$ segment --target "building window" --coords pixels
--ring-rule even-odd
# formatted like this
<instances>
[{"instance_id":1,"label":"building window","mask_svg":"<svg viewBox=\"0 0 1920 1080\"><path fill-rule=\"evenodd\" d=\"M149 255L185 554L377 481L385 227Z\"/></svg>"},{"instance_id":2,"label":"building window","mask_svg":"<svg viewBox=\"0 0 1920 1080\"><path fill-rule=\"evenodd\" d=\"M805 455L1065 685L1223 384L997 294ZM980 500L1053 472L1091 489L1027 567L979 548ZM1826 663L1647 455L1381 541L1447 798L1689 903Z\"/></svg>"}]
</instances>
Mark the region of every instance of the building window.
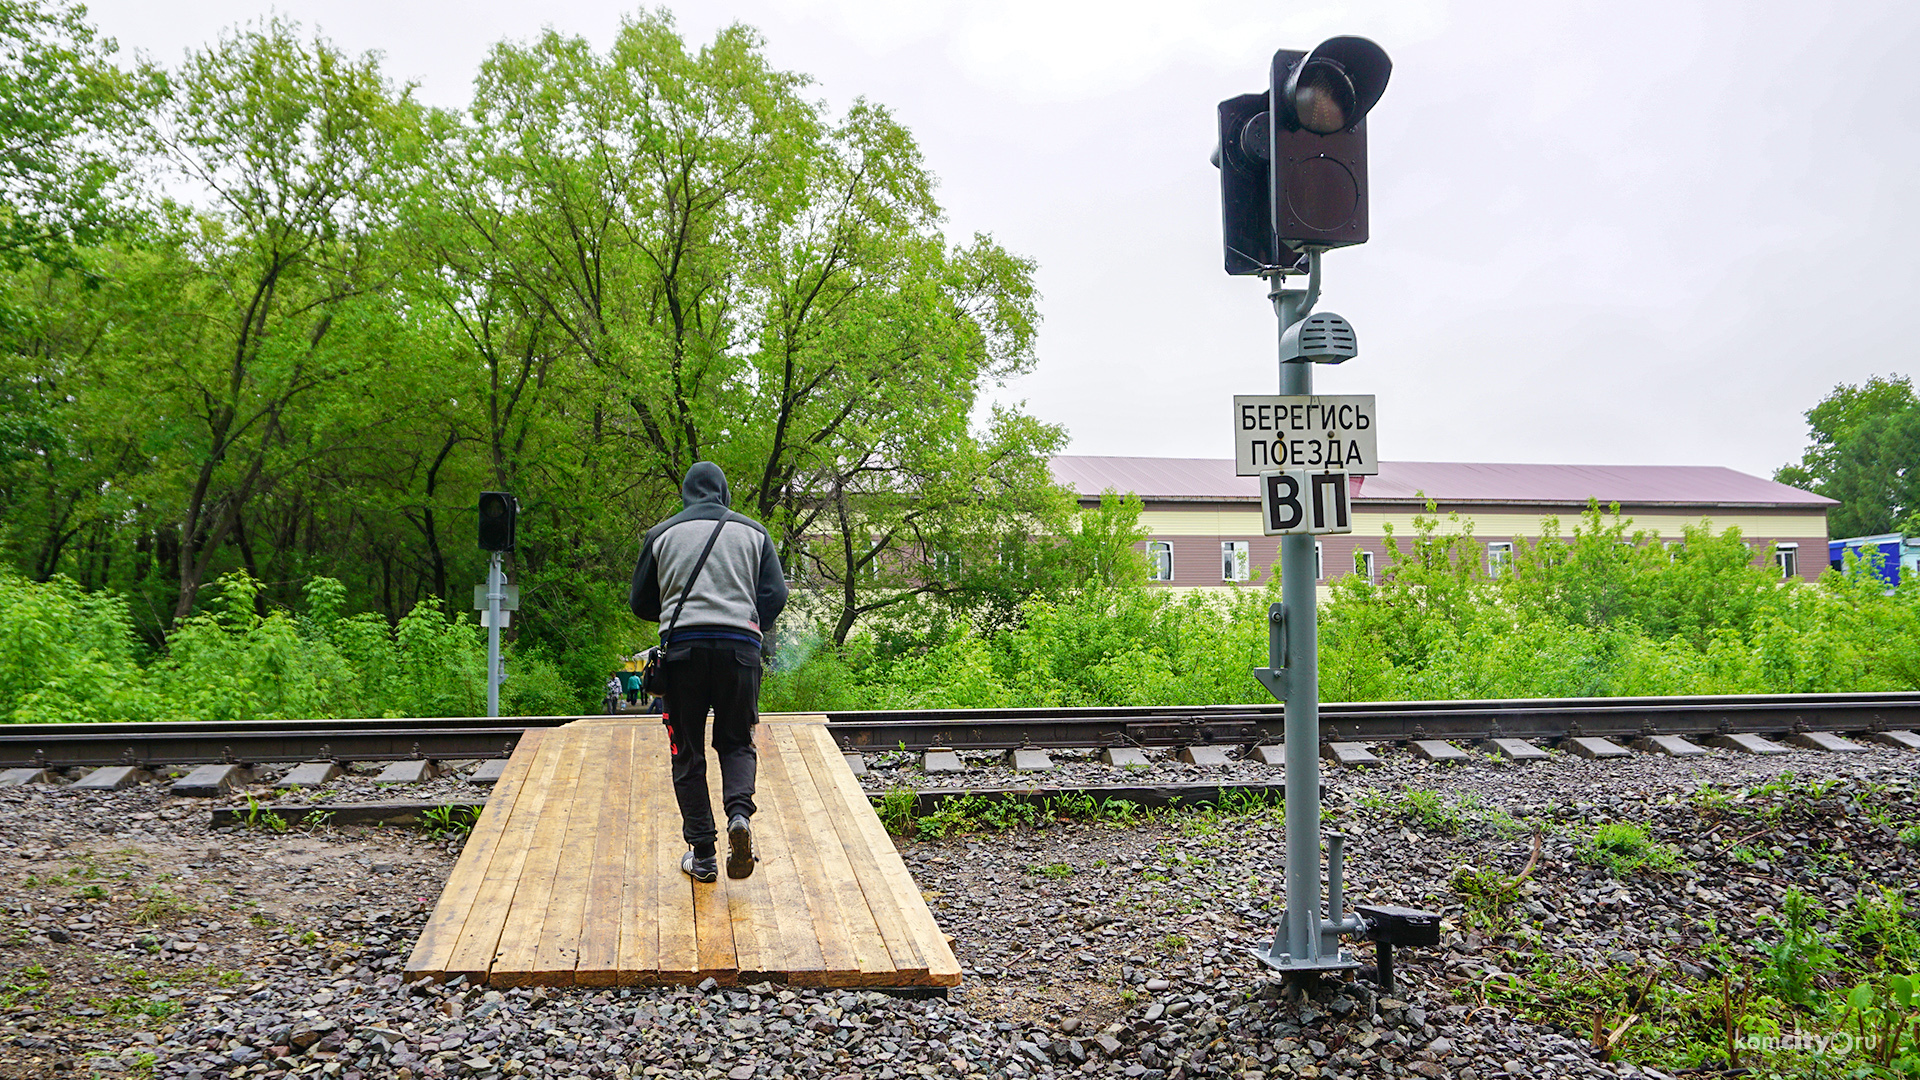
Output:
<instances>
[{"instance_id":1,"label":"building window","mask_svg":"<svg viewBox=\"0 0 1920 1080\"><path fill-rule=\"evenodd\" d=\"M1375 552L1360 549L1356 554L1357 568L1367 581L1372 582L1376 580Z\"/></svg>"},{"instance_id":2,"label":"building window","mask_svg":"<svg viewBox=\"0 0 1920 1080\"><path fill-rule=\"evenodd\" d=\"M1324 580L1326 576L1324 562L1323 543L1316 540L1314 544L1315 566L1315 580Z\"/></svg>"},{"instance_id":3,"label":"building window","mask_svg":"<svg viewBox=\"0 0 1920 1080\"><path fill-rule=\"evenodd\" d=\"M1223 581L1246 581L1251 579L1251 543L1244 541L1224 541L1221 545L1223 561Z\"/></svg>"},{"instance_id":4,"label":"building window","mask_svg":"<svg viewBox=\"0 0 1920 1080\"><path fill-rule=\"evenodd\" d=\"M1002 571L1011 577L1018 578L1024 577L1027 571L1025 543L1019 540L1009 538L1001 543L997 560Z\"/></svg>"},{"instance_id":5,"label":"building window","mask_svg":"<svg viewBox=\"0 0 1920 1080\"><path fill-rule=\"evenodd\" d=\"M1776 563L1780 568L1783 580L1789 580L1798 576L1797 563L1797 543L1776 543L1774 547L1774 556Z\"/></svg>"},{"instance_id":6,"label":"building window","mask_svg":"<svg viewBox=\"0 0 1920 1080\"><path fill-rule=\"evenodd\" d=\"M1488 576L1497 578L1502 575L1511 561L1513 546L1511 542L1491 542L1487 544L1488 558Z\"/></svg>"},{"instance_id":7,"label":"building window","mask_svg":"<svg viewBox=\"0 0 1920 1080\"><path fill-rule=\"evenodd\" d=\"M958 583L961 571L961 563L959 553L950 550L934 549L929 554L934 580L946 584Z\"/></svg>"},{"instance_id":8,"label":"building window","mask_svg":"<svg viewBox=\"0 0 1920 1080\"><path fill-rule=\"evenodd\" d=\"M1150 541L1147 545L1147 553L1149 565L1149 581L1173 581L1172 547L1170 542L1160 541Z\"/></svg>"}]
</instances>

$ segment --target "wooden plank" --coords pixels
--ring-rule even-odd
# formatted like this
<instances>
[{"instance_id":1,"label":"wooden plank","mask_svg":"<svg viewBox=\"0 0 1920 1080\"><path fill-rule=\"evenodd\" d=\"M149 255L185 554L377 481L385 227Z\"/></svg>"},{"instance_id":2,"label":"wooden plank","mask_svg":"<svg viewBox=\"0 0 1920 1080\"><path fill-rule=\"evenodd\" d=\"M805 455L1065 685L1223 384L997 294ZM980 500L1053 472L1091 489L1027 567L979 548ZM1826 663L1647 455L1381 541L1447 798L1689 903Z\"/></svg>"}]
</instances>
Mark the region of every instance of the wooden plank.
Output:
<instances>
[{"instance_id":1,"label":"wooden plank","mask_svg":"<svg viewBox=\"0 0 1920 1080\"><path fill-rule=\"evenodd\" d=\"M889 883L907 931L912 937L930 985L951 986L960 983L961 967L892 840L851 770L846 768L839 749L823 725L815 730L818 758L837 781L841 793L877 863Z\"/></svg>"},{"instance_id":2,"label":"wooden plank","mask_svg":"<svg viewBox=\"0 0 1920 1080\"><path fill-rule=\"evenodd\" d=\"M528 844L550 792L553 778L568 738L558 729L548 732L537 747L537 756L499 841L498 854L489 867L447 969L448 976L465 975L474 982L487 980L524 862Z\"/></svg>"},{"instance_id":3,"label":"wooden plank","mask_svg":"<svg viewBox=\"0 0 1920 1080\"><path fill-rule=\"evenodd\" d=\"M826 965L797 861L788 844L790 829L785 820L792 800L785 783L785 771L780 766L780 753L764 725L755 731L760 755L754 826L755 847L760 860L753 878L767 898L767 946L791 986L826 986ZM845 966L851 971L851 954L849 949Z\"/></svg>"},{"instance_id":4,"label":"wooden plank","mask_svg":"<svg viewBox=\"0 0 1920 1080\"><path fill-rule=\"evenodd\" d=\"M842 986L858 984L860 974L845 916L840 910L836 894L827 881L808 821L790 777L794 757L778 737L779 727L770 728L761 761L762 814L777 817L777 825L770 832L776 874L769 883L782 904L789 904L797 891L802 901L794 910L804 932L812 934L821 958L817 986ZM785 947L796 957L808 955L801 944L790 939ZM790 961L798 974L801 970L798 959Z\"/></svg>"},{"instance_id":5,"label":"wooden plank","mask_svg":"<svg viewBox=\"0 0 1920 1080\"><path fill-rule=\"evenodd\" d=\"M886 876L882 864L887 861L898 862L898 854L880 831L885 856L862 826L862 819L879 824L864 795L855 794L857 802L849 805L847 787L840 782L842 773L850 783L853 778L842 757L822 728L794 727L801 754L825 803L895 973L900 980L892 985L917 985L925 982L929 969L906 923L894 881Z\"/></svg>"},{"instance_id":6,"label":"wooden plank","mask_svg":"<svg viewBox=\"0 0 1920 1080\"><path fill-rule=\"evenodd\" d=\"M409 959L406 970L410 978L445 978L453 953L499 847L501 839L534 762L543 732L535 728L523 734L471 831L430 918Z\"/></svg>"},{"instance_id":7,"label":"wooden plank","mask_svg":"<svg viewBox=\"0 0 1920 1080\"><path fill-rule=\"evenodd\" d=\"M843 843L835 828L825 800L816 786L802 756L794 725L781 725L770 729L788 766L788 781L812 842L815 866L843 918L856 967L861 975L855 985L885 985L893 976L892 964L853 871Z\"/></svg>"},{"instance_id":8,"label":"wooden plank","mask_svg":"<svg viewBox=\"0 0 1920 1080\"><path fill-rule=\"evenodd\" d=\"M816 725L828 723L828 715L821 713L767 713L760 715L760 724L783 724Z\"/></svg>"},{"instance_id":9,"label":"wooden plank","mask_svg":"<svg viewBox=\"0 0 1920 1080\"><path fill-rule=\"evenodd\" d=\"M593 846L591 878L587 890L575 976L577 985L614 986L618 977L625 896L630 879L628 868L629 837L632 824L628 806L632 784L632 761L635 732L632 725L609 727L611 735L605 760L606 786L600 801L602 808Z\"/></svg>"},{"instance_id":10,"label":"wooden plank","mask_svg":"<svg viewBox=\"0 0 1920 1080\"><path fill-rule=\"evenodd\" d=\"M694 884L680 869L681 857L687 849L671 782L671 756L664 725L660 725L659 752L642 772L647 774L646 788L650 794L647 815L654 823L655 896L654 909L658 937L656 979L669 983L692 983L700 962L694 922Z\"/></svg>"},{"instance_id":11,"label":"wooden plank","mask_svg":"<svg viewBox=\"0 0 1920 1080\"><path fill-rule=\"evenodd\" d=\"M528 975L528 985L562 986L574 984L584 926L583 918L593 876L598 837L604 815L609 778L607 764L612 752L614 730L603 726L574 734L583 746L579 776L572 788L567 827L560 847L549 896Z\"/></svg>"},{"instance_id":12,"label":"wooden plank","mask_svg":"<svg viewBox=\"0 0 1920 1080\"><path fill-rule=\"evenodd\" d=\"M777 916L764 872L765 854L760 850L764 823L756 810L753 834L755 852L760 858L752 875L741 880L727 879L730 918L733 924L740 981L749 983L769 978L787 979L787 971ZM758 754L762 729L756 724L753 734ZM720 840L723 867L727 837L723 828ZM721 787L715 786L713 795L720 797Z\"/></svg>"},{"instance_id":13,"label":"wooden plank","mask_svg":"<svg viewBox=\"0 0 1920 1080\"><path fill-rule=\"evenodd\" d=\"M625 987L659 980L659 905L655 878L661 873L656 854L656 835L665 826L659 818L655 763L666 752L663 726L657 722L635 727L629 768L629 784L625 801L628 837L624 859L625 877L619 916L619 947L616 983Z\"/></svg>"},{"instance_id":14,"label":"wooden plank","mask_svg":"<svg viewBox=\"0 0 1920 1080\"><path fill-rule=\"evenodd\" d=\"M732 883L722 871L713 884L693 882L694 921L698 959L697 978L713 977L724 983L736 982L739 966L736 928L731 917L729 893ZM717 757L708 746L699 746L698 750L706 757L709 807L713 805L720 781Z\"/></svg>"},{"instance_id":15,"label":"wooden plank","mask_svg":"<svg viewBox=\"0 0 1920 1080\"><path fill-rule=\"evenodd\" d=\"M713 890L715 902L723 907L728 929L726 936L732 947L731 969L721 978L725 981L754 981L743 976L765 971L761 937L749 895L753 879L737 880L729 878L725 871L728 843L723 811L723 781L716 754L709 754L708 784L709 801L716 809L718 878ZM696 889L696 904L702 890ZM708 973L703 959L703 974ZM697 916L696 926L703 921Z\"/></svg>"},{"instance_id":16,"label":"wooden plank","mask_svg":"<svg viewBox=\"0 0 1920 1080\"><path fill-rule=\"evenodd\" d=\"M587 740L585 731L561 729L564 751L549 786L551 790L532 834L487 980L491 986L526 986L531 976L574 803L574 789L579 779Z\"/></svg>"}]
</instances>

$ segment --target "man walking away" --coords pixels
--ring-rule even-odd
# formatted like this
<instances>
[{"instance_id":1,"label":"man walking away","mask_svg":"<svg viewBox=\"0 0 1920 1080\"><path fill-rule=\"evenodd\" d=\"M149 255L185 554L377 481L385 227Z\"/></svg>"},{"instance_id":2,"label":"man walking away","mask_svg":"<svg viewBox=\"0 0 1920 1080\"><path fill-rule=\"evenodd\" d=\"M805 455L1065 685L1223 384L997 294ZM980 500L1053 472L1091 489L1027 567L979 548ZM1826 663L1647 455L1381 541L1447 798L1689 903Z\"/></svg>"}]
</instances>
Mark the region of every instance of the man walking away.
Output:
<instances>
[{"instance_id":1,"label":"man walking away","mask_svg":"<svg viewBox=\"0 0 1920 1080\"><path fill-rule=\"evenodd\" d=\"M730 511L727 481L720 467L703 461L690 467L682 485L683 510L648 530L632 579L629 606L639 618L663 624L665 720L671 744L673 785L683 822L683 837L692 849L682 858L682 870L701 883L717 880L716 832L706 780L705 721L710 708L714 716L712 744L719 757L729 839L728 876L736 879L750 876L754 866L750 828L757 763L752 737L761 679L762 638L787 603L787 589L770 535L760 522Z\"/></svg>"}]
</instances>

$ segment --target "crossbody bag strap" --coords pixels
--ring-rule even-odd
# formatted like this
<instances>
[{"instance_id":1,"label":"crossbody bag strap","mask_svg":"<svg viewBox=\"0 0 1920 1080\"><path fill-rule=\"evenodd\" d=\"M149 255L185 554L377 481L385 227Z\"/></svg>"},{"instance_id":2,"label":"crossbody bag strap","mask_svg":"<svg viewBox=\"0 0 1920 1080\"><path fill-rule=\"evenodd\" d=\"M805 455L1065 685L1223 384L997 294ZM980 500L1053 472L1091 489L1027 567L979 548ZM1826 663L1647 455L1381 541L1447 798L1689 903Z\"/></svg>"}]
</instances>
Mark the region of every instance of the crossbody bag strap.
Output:
<instances>
[{"instance_id":1,"label":"crossbody bag strap","mask_svg":"<svg viewBox=\"0 0 1920 1080\"><path fill-rule=\"evenodd\" d=\"M729 517L729 512L723 511L722 515L708 539L689 577L662 638L662 646L668 644L679 617L690 595L692 589Z\"/></svg>"}]
</instances>

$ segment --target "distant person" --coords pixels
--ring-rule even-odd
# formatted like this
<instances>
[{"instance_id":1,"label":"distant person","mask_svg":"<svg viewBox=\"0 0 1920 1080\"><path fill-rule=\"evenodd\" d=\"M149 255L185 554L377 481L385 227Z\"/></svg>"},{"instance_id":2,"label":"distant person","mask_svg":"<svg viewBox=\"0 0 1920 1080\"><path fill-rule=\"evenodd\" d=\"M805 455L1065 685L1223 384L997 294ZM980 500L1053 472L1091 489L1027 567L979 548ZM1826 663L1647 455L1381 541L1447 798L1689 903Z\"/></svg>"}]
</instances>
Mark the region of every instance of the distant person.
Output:
<instances>
[{"instance_id":1,"label":"distant person","mask_svg":"<svg viewBox=\"0 0 1920 1080\"><path fill-rule=\"evenodd\" d=\"M705 722L710 708L714 717L712 744L719 756L729 840L728 877L750 877L754 864L750 827L758 757L752 742L761 679L763 635L785 607L788 593L771 537L761 523L729 510L729 489L722 469L708 461L690 467L682 485L683 510L647 531L630 586L630 607L639 618L663 624L664 719L671 743L673 783L689 850L680 868L698 882L717 880L716 833L706 779Z\"/></svg>"},{"instance_id":2,"label":"distant person","mask_svg":"<svg viewBox=\"0 0 1920 1080\"><path fill-rule=\"evenodd\" d=\"M603 703L603 711L607 714L615 714L619 712L622 695L621 675L617 672L609 676Z\"/></svg>"},{"instance_id":3,"label":"distant person","mask_svg":"<svg viewBox=\"0 0 1920 1080\"><path fill-rule=\"evenodd\" d=\"M624 677L624 684L625 700L628 706L636 705L642 682L639 674L629 670Z\"/></svg>"}]
</instances>

